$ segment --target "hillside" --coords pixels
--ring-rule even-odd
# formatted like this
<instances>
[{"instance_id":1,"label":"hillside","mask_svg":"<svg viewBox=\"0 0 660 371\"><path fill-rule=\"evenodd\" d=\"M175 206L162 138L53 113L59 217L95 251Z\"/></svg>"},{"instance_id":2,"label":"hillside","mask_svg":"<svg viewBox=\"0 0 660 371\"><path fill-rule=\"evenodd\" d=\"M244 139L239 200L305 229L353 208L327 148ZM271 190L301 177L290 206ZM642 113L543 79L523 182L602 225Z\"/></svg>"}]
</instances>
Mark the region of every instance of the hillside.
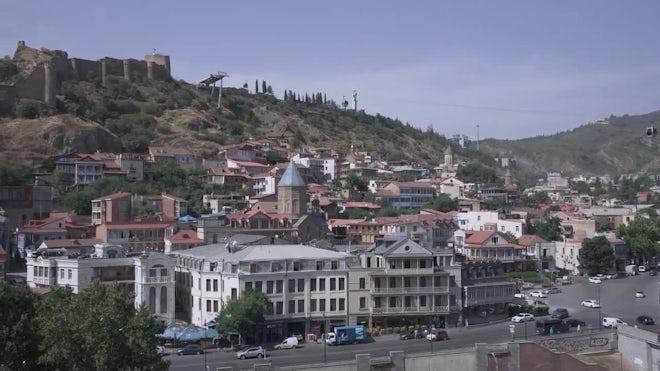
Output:
<instances>
[{"instance_id":1,"label":"hillside","mask_svg":"<svg viewBox=\"0 0 660 371\"><path fill-rule=\"evenodd\" d=\"M572 130L549 136L540 136L518 140L497 140L491 139L480 142L482 151L494 156L507 156L515 158L518 173L540 176L548 172L560 172L567 175L601 175L606 174L615 175L641 173L660 174L660 137L646 137L646 129L656 123L660 123L660 111L642 115L614 117L581 126Z\"/></svg>"}]
</instances>

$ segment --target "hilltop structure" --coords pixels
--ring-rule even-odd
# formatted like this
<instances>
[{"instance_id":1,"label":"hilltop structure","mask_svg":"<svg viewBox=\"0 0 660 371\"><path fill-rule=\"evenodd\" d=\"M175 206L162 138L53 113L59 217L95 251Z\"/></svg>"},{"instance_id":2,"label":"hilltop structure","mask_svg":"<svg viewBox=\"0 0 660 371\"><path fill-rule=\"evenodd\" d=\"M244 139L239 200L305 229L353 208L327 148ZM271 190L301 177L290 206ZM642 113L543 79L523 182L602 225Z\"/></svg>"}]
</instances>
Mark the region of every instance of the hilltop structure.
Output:
<instances>
[{"instance_id":1,"label":"hilltop structure","mask_svg":"<svg viewBox=\"0 0 660 371\"><path fill-rule=\"evenodd\" d=\"M62 82L71 80L80 81L94 81L98 79L105 85L109 76L118 76L130 81L136 81L147 79L169 80L171 77L170 56L155 53L146 55L143 60L131 59L119 59L108 57L95 61L78 58L69 58L68 53L60 50L35 49L30 47L23 41L19 41L14 56L11 60L0 60L0 109L12 109L20 99L31 99L41 101L50 106L54 107Z\"/></svg>"}]
</instances>

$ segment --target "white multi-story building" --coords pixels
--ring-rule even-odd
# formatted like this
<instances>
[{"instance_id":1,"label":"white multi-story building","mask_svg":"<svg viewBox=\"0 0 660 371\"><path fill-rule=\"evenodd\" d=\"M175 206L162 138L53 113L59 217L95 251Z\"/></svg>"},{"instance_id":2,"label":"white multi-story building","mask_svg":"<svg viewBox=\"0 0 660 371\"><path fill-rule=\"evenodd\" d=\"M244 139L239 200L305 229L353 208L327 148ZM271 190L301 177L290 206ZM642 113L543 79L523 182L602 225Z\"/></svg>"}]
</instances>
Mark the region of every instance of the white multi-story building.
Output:
<instances>
[{"instance_id":1,"label":"white multi-story building","mask_svg":"<svg viewBox=\"0 0 660 371\"><path fill-rule=\"evenodd\" d=\"M299 153L290 158L297 164L301 164L309 168L314 172L317 172L323 175L326 180L335 180L337 176L337 169L336 162L335 158L327 157L328 158L307 156Z\"/></svg>"},{"instance_id":2,"label":"white multi-story building","mask_svg":"<svg viewBox=\"0 0 660 371\"><path fill-rule=\"evenodd\" d=\"M583 239L567 239L567 240L555 242L555 264L557 268L568 270L571 274L579 274L579 253L582 246Z\"/></svg>"},{"instance_id":3,"label":"white multi-story building","mask_svg":"<svg viewBox=\"0 0 660 371\"><path fill-rule=\"evenodd\" d=\"M495 211L469 211L465 212L456 213L455 219L458 226L461 230L484 231L496 231L502 233L510 233L516 237L521 237L524 232L525 221L521 219L499 219L499 214Z\"/></svg>"},{"instance_id":4,"label":"white multi-story building","mask_svg":"<svg viewBox=\"0 0 660 371\"><path fill-rule=\"evenodd\" d=\"M94 254L75 257L59 256L51 257L48 250L40 251L37 257L27 257L27 282L30 287L49 287L53 285L70 287L74 293L79 293L96 279L105 284L119 284L124 290L135 294L135 306L146 305L153 314L166 321L174 320L175 311L174 302L174 266L173 261L169 256L159 253L152 252L143 254L127 254L126 248L120 245L98 244L94 247Z\"/></svg>"},{"instance_id":5,"label":"white multi-story building","mask_svg":"<svg viewBox=\"0 0 660 371\"><path fill-rule=\"evenodd\" d=\"M255 288L266 294L272 305L266 318L268 325L261 333L262 341L276 340L295 332L320 334L333 326L348 323L348 277L350 267L359 267L356 258L348 253L334 251L303 245L255 245L245 246L229 244L214 244L174 252L176 259L176 291L179 305L186 309L188 318L194 325L203 325L215 319L227 303L238 298L247 288Z\"/></svg>"}]
</instances>

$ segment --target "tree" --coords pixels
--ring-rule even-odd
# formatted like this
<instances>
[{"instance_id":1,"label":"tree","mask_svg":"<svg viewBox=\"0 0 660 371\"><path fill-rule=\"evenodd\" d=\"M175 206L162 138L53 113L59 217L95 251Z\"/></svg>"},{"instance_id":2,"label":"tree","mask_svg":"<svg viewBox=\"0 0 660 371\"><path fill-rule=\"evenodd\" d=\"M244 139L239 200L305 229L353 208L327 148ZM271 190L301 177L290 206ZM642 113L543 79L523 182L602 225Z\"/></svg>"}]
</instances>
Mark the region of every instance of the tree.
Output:
<instances>
[{"instance_id":1,"label":"tree","mask_svg":"<svg viewBox=\"0 0 660 371\"><path fill-rule=\"evenodd\" d=\"M432 200L425 204L424 208L429 208L443 212L449 212L447 211L457 210L458 202L452 199L447 194L441 193L440 195Z\"/></svg>"},{"instance_id":2,"label":"tree","mask_svg":"<svg viewBox=\"0 0 660 371\"><path fill-rule=\"evenodd\" d=\"M258 80L259 79L255 80L255 93L256 95L259 91L259 87Z\"/></svg>"},{"instance_id":3,"label":"tree","mask_svg":"<svg viewBox=\"0 0 660 371\"><path fill-rule=\"evenodd\" d=\"M660 228L654 219L645 217L638 214L638 217L634 218L628 225L621 224L618 228L617 235L624 240L631 250L631 254L646 261L649 257L657 255L659 251L658 242L660 239Z\"/></svg>"},{"instance_id":4,"label":"tree","mask_svg":"<svg viewBox=\"0 0 660 371\"><path fill-rule=\"evenodd\" d=\"M251 288L245 290L241 295L239 299L231 301L224 306L216 319L216 329L221 333L225 334L229 332L236 331L243 336L255 338L260 327L265 321L265 316L271 307L271 303L268 298L262 291Z\"/></svg>"},{"instance_id":5,"label":"tree","mask_svg":"<svg viewBox=\"0 0 660 371\"><path fill-rule=\"evenodd\" d=\"M346 179L346 183L348 188L353 189L362 192L366 192L368 189L368 184L361 178L354 173L350 172L352 173L349 173Z\"/></svg>"},{"instance_id":6,"label":"tree","mask_svg":"<svg viewBox=\"0 0 660 371\"><path fill-rule=\"evenodd\" d=\"M267 91L267 85L265 80L262 80L262 93L266 93Z\"/></svg>"},{"instance_id":7,"label":"tree","mask_svg":"<svg viewBox=\"0 0 660 371\"><path fill-rule=\"evenodd\" d=\"M548 241L556 241L560 240L560 222L559 218L554 217L552 218L538 222L534 227L534 234Z\"/></svg>"},{"instance_id":8,"label":"tree","mask_svg":"<svg viewBox=\"0 0 660 371\"><path fill-rule=\"evenodd\" d=\"M165 326L144 307L135 309L133 296L123 292L118 285L106 286L96 281L75 296L70 288L53 287L50 295L39 304L36 320L43 338L40 349L39 362L44 369L67 370L167 370L170 365L155 352L158 341L157 335L163 332Z\"/></svg>"},{"instance_id":9,"label":"tree","mask_svg":"<svg viewBox=\"0 0 660 371\"><path fill-rule=\"evenodd\" d=\"M32 172L33 170L29 167L21 165L16 166L0 166L0 186L20 186L29 183L32 177Z\"/></svg>"},{"instance_id":10,"label":"tree","mask_svg":"<svg viewBox=\"0 0 660 371\"><path fill-rule=\"evenodd\" d=\"M582 242L582 246L580 250L578 259L580 263L580 268L586 271L590 275L607 272L608 270L612 269L615 259L613 248L605 236L598 236L591 239L587 238Z\"/></svg>"},{"instance_id":11,"label":"tree","mask_svg":"<svg viewBox=\"0 0 660 371\"><path fill-rule=\"evenodd\" d=\"M594 218L595 222L595 228L596 232L612 231L613 227L613 223L607 216L599 215Z\"/></svg>"},{"instance_id":12,"label":"tree","mask_svg":"<svg viewBox=\"0 0 660 371\"><path fill-rule=\"evenodd\" d=\"M27 287L10 285L4 281L0 281L0 318L0 369L19 370L37 370L41 369L35 356L41 340L36 322L34 320L36 313L36 299Z\"/></svg>"}]
</instances>

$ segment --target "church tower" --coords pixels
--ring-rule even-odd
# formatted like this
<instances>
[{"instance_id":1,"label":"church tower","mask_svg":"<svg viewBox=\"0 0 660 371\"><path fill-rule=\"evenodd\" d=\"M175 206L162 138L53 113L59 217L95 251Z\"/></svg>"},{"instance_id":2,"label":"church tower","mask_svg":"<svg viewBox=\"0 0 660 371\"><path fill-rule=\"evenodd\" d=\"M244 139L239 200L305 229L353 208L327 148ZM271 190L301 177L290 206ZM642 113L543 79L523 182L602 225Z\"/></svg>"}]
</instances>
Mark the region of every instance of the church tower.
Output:
<instances>
[{"instance_id":1,"label":"church tower","mask_svg":"<svg viewBox=\"0 0 660 371\"><path fill-rule=\"evenodd\" d=\"M291 161L281 178L277 186L277 213L288 214L290 220L295 220L307 213L307 186L293 161Z\"/></svg>"},{"instance_id":2,"label":"church tower","mask_svg":"<svg viewBox=\"0 0 660 371\"><path fill-rule=\"evenodd\" d=\"M452 153L451 145L448 145L445 151L444 156L444 170L447 172L451 171L451 170L453 166L453 151Z\"/></svg>"},{"instance_id":3,"label":"church tower","mask_svg":"<svg viewBox=\"0 0 660 371\"><path fill-rule=\"evenodd\" d=\"M507 185L511 185L512 183L512 175L509 167L508 169L507 167L506 172L504 178L504 182L505 186Z\"/></svg>"}]
</instances>

